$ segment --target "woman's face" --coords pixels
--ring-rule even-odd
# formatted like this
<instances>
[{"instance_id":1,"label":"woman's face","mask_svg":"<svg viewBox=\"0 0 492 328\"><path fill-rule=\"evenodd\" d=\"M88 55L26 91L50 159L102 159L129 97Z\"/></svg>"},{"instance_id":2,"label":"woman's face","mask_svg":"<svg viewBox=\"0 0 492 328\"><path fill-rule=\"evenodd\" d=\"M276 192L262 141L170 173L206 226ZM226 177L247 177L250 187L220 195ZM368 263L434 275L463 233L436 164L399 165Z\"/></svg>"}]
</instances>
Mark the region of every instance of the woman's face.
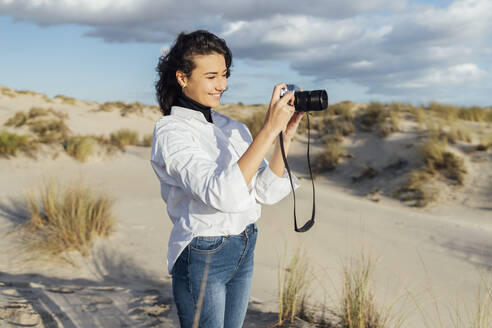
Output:
<instances>
[{"instance_id":1,"label":"woman's face","mask_svg":"<svg viewBox=\"0 0 492 328\"><path fill-rule=\"evenodd\" d=\"M227 84L227 79L226 75L227 71L225 60L223 55L217 53L213 53L208 55L195 55L193 58L195 68L189 78L178 71L177 76L179 82L185 95L205 106L214 107L219 106L221 94L225 91Z\"/></svg>"}]
</instances>

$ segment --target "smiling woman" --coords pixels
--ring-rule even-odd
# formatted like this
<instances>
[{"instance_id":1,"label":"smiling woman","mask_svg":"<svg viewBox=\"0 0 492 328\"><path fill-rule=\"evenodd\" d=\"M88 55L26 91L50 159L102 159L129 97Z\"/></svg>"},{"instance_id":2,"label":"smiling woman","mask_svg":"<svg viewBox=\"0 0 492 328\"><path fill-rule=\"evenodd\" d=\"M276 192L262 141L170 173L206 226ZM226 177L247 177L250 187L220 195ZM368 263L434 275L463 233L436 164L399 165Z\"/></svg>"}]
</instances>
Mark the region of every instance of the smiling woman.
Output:
<instances>
[{"instance_id":1,"label":"smiling woman","mask_svg":"<svg viewBox=\"0 0 492 328\"><path fill-rule=\"evenodd\" d=\"M242 327L246 312L252 283L254 254L257 235L257 222L261 213L261 204L274 204L290 193L290 182L284 166L279 145L275 144L272 160L268 163L264 158L279 134L283 132L286 154L302 115L292 107L294 92L288 93L281 98L280 91L287 86L282 83L275 86L264 124L253 140L247 126L211 109L219 104L221 96L226 89L232 58L231 53L224 40L206 31L196 31L188 34L181 33L168 53L160 59L157 69L160 78L156 84L157 98L164 116L156 123L152 140L151 164L160 182L162 197L173 225L169 240L167 257L168 271L172 276L172 287L181 327L218 327L237 328ZM299 187L299 181L294 177L295 188Z\"/></svg>"}]
</instances>

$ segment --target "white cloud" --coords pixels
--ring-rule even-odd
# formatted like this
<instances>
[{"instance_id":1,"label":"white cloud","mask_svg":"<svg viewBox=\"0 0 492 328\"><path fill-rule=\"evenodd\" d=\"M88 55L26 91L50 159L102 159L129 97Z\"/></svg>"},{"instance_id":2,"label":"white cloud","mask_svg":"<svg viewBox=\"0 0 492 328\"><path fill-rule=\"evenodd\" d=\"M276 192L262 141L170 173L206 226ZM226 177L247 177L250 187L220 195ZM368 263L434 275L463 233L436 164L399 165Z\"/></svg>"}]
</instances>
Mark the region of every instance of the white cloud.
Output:
<instances>
[{"instance_id":1,"label":"white cloud","mask_svg":"<svg viewBox=\"0 0 492 328\"><path fill-rule=\"evenodd\" d=\"M319 81L326 80L346 80L367 88L368 92L386 95L403 94L410 89L424 89L432 87L452 88L463 83L473 83L488 76L483 63L489 61L492 24L492 0L455 0L446 7L440 8L407 0L336 0L330 1L314 0L306 4L293 0L273 1L216 0L204 1L183 0L179 1L127 0L15 0L0 0L0 14L8 15L17 20L29 21L42 25L67 24L79 24L90 28L86 36L100 38L110 42L150 42L167 44L174 39L179 32L205 28L225 38L236 57L257 60L285 60L301 75L311 76Z\"/></svg>"}]
</instances>

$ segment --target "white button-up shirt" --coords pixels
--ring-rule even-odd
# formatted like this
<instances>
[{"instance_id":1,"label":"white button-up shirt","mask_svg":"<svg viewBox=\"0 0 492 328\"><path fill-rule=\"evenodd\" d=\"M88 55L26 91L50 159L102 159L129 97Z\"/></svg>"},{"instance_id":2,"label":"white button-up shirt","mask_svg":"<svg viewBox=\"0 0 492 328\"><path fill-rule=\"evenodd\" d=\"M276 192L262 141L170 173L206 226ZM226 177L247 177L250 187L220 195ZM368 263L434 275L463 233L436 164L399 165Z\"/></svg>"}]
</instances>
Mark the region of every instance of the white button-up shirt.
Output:
<instances>
[{"instance_id":1,"label":"white button-up shirt","mask_svg":"<svg viewBox=\"0 0 492 328\"><path fill-rule=\"evenodd\" d=\"M182 107L173 106L170 115L164 116L156 123L153 135L151 158L151 164L160 182L162 197L167 206L167 212L174 225L171 232L168 246L167 263L169 275L177 258L195 236L210 236L240 234L246 226L257 221L261 214L261 204L274 204L286 196L291 192L291 186L286 169L281 179L272 172L267 161L263 160L248 186L245 181L237 162L253 141L247 126L211 109L213 124L208 122L201 112ZM295 190L300 186L299 180L292 175Z\"/></svg>"}]
</instances>

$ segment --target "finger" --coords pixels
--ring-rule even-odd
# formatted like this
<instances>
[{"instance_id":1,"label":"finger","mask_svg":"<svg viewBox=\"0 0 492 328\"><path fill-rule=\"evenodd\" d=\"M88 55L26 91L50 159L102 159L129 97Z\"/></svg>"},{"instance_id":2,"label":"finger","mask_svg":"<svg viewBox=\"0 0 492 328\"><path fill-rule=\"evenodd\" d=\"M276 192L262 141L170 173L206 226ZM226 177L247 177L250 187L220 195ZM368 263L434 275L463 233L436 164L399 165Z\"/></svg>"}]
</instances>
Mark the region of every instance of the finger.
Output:
<instances>
[{"instance_id":1,"label":"finger","mask_svg":"<svg viewBox=\"0 0 492 328\"><path fill-rule=\"evenodd\" d=\"M280 98L281 89L287 88L287 85L284 83L280 83L276 85L275 86L272 95L272 99L277 100Z\"/></svg>"},{"instance_id":2,"label":"finger","mask_svg":"<svg viewBox=\"0 0 492 328\"><path fill-rule=\"evenodd\" d=\"M281 99L280 97L279 103L283 105L287 104L293 97L294 99L294 91L289 91L289 92L285 94Z\"/></svg>"}]
</instances>

